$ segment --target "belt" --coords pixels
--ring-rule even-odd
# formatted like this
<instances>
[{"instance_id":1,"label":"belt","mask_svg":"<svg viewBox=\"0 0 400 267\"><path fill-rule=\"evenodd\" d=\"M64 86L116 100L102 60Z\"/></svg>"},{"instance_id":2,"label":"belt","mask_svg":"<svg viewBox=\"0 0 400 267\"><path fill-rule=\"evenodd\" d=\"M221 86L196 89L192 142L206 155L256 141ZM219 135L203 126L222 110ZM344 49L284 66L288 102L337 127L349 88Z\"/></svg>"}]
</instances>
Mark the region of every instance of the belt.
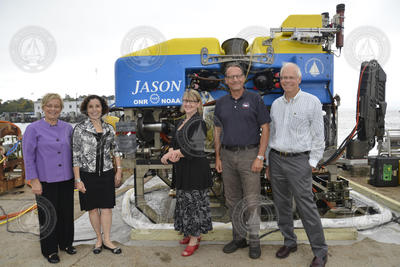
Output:
<instances>
[{"instance_id":1,"label":"belt","mask_svg":"<svg viewBox=\"0 0 400 267\"><path fill-rule=\"evenodd\" d=\"M234 146L230 146L222 144L221 146L222 148L227 150L234 151L246 150L258 147L258 144L245 145L243 146L238 145Z\"/></svg>"},{"instance_id":2,"label":"belt","mask_svg":"<svg viewBox=\"0 0 400 267\"><path fill-rule=\"evenodd\" d=\"M275 153L283 157L293 157L303 155L309 155L310 151L300 152L295 153L283 152L278 151L272 148L271 147L271 152Z\"/></svg>"}]
</instances>

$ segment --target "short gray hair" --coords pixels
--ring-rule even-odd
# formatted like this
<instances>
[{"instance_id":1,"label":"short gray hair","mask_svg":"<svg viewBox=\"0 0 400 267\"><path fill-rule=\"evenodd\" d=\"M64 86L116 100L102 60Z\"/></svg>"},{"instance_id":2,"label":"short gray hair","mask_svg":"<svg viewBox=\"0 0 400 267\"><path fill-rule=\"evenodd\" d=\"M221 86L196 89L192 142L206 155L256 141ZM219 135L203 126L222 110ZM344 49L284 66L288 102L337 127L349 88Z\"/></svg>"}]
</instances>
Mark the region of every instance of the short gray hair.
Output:
<instances>
[{"instance_id":1,"label":"short gray hair","mask_svg":"<svg viewBox=\"0 0 400 267\"><path fill-rule=\"evenodd\" d=\"M282 76L282 74L283 70L290 66L294 66L297 74L298 78L302 78L302 74L300 69L298 65L292 62L287 62L283 64L280 71L280 76Z\"/></svg>"}]
</instances>

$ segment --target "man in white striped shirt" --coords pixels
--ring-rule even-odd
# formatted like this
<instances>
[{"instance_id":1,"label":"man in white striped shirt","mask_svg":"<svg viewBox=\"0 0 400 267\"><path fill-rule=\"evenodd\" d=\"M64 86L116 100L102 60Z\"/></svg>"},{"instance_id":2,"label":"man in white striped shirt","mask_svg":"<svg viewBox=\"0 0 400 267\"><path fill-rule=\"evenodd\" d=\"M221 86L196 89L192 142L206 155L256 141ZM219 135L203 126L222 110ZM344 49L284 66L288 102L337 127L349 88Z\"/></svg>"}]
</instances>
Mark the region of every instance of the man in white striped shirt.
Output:
<instances>
[{"instance_id":1,"label":"man in white striped shirt","mask_svg":"<svg viewBox=\"0 0 400 267\"><path fill-rule=\"evenodd\" d=\"M269 146L266 153L267 163L267 176L271 180L274 202L278 215L278 225L284 238L284 245L276 252L276 257L285 258L297 250L297 238L294 232L292 208L292 198L294 198L296 206L315 256L310 266L325 266L327 259L327 247L319 214L313 198L312 187L312 170L321 158L325 147L322 107L318 98L301 90L299 86L301 82L301 71L295 63L287 63L282 66L280 74L281 85L285 94L273 102L270 113L271 119Z\"/></svg>"}]
</instances>

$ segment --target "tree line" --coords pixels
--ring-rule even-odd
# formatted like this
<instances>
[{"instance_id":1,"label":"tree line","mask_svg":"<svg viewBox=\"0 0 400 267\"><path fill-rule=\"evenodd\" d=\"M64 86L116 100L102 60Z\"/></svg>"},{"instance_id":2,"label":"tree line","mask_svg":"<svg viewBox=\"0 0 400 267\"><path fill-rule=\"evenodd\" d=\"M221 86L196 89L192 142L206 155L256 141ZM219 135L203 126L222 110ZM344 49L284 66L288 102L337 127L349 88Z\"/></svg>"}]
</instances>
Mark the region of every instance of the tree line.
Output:
<instances>
[{"instance_id":1,"label":"tree line","mask_svg":"<svg viewBox=\"0 0 400 267\"><path fill-rule=\"evenodd\" d=\"M33 112L34 110L34 102L31 100L23 98L20 98L16 100L9 100L3 103L3 102L0 98L0 113L7 112Z\"/></svg>"},{"instance_id":2,"label":"tree line","mask_svg":"<svg viewBox=\"0 0 400 267\"><path fill-rule=\"evenodd\" d=\"M16 100L10 100L4 102L4 104L1 98L0 101L0 114L4 112L21 112L19 113L28 112L34 112L34 101L33 101L29 99L22 98L20 98ZM63 99L65 101L73 101L77 100L77 99L70 96L67 93ZM101 96L106 99L112 99L115 97L111 96L103 96L105 95ZM87 96L85 95L81 95L77 98L79 99L83 99ZM42 99L37 99L40 100Z\"/></svg>"}]
</instances>

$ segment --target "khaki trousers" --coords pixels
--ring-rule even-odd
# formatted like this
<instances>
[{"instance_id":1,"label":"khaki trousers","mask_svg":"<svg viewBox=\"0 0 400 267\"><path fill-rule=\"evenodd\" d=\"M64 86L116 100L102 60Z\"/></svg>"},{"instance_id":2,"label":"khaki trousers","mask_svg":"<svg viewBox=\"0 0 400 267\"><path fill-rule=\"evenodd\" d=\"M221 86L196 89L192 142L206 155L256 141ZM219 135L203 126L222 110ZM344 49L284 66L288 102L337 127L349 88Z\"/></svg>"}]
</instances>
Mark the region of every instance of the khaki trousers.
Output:
<instances>
[{"instance_id":1,"label":"khaki trousers","mask_svg":"<svg viewBox=\"0 0 400 267\"><path fill-rule=\"evenodd\" d=\"M260 228L260 173L255 173L251 171L251 167L257 156L258 148L254 148L236 151L232 151L221 148L221 158L223 171L222 174L226 204L229 209L229 214L232 222L233 232L233 240L239 240L247 237L247 233L258 236Z\"/></svg>"}]
</instances>

